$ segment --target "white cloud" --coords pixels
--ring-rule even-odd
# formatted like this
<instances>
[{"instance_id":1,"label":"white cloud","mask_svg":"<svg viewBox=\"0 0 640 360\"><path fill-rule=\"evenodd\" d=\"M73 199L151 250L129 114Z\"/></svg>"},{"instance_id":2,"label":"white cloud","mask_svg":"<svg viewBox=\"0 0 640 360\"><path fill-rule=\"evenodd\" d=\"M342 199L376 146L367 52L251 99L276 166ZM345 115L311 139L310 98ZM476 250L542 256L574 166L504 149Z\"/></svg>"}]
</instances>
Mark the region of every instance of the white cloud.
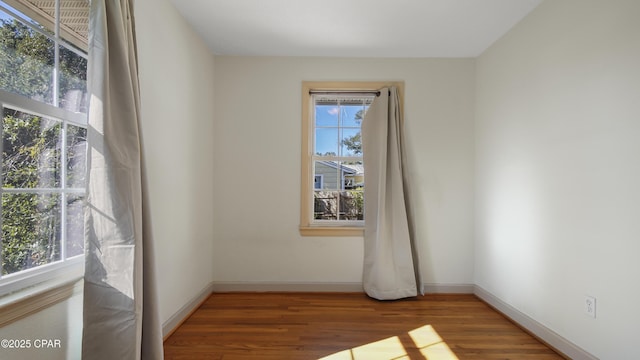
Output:
<instances>
[{"instance_id":1,"label":"white cloud","mask_svg":"<svg viewBox=\"0 0 640 360\"><path fill-rule=\"evenodd\" d=\"M330 109L326 111L331 115L337 115L339 112L339 107L333 107Z\"/></svg>"}]
</instances>

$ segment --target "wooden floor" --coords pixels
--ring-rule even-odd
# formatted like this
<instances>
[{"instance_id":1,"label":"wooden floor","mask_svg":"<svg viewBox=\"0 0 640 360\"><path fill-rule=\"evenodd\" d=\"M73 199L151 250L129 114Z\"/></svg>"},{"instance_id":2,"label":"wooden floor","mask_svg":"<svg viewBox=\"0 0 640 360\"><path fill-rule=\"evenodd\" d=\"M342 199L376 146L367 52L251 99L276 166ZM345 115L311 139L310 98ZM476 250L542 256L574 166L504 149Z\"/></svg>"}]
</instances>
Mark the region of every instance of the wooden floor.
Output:
<instances>
[{"instance_id":1,"label":"wooden floor","mask_svg":"<svg viewBox=\"0 0 640 360\"><path fill-rule=\"evenodd\" d=\"M212 359L223 360L258 359L276 360L291 359L372 360L421 359L563 359L559 355L526 333L472 295L430 295L411 299L384 302L371 299L359 293L215 293L164 342L165 360L191 359Z\"/></svg>"}]
</instances>

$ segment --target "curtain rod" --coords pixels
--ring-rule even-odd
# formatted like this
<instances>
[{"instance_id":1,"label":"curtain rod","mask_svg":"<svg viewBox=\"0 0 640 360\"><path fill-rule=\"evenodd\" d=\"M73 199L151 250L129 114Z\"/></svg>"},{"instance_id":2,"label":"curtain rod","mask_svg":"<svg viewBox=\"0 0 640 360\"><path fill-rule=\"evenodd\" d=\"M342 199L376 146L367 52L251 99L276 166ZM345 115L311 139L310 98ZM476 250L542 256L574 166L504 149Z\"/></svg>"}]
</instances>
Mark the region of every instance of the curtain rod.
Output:
<instances>
[{"instance_id":1,"label":"curtain rod","mask_svg":"<svg viewBox=\"0 0 640 360\"><path fill-rule=\"evenodd\" d=\"M309 90L309 94L312 95L316 94L319 95L371 95L380 96L380 91L376 90L336 90L332 91L316 90Z\"/></svg>"}]
</instances>

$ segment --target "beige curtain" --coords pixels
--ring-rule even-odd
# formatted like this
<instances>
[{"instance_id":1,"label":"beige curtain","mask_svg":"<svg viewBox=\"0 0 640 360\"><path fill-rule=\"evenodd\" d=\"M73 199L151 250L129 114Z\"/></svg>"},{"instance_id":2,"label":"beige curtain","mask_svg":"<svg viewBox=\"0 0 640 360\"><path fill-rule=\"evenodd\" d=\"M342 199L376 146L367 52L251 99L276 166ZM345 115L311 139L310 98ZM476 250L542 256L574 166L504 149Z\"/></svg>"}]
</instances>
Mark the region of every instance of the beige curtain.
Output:
<instances>
[{"instance_id":1,"label":"beige curtain","mask_svg":"<svg viewBox=\"0 0 640 360\"><path fill-rule=\"evenodd\" d=\"M90 102L88 135L89 149L85 246L84 313L82 358L87 359L123 360L128 359L163 359L161 328L156 301L152 242L146 196L146 186L140 129L139 90L132 0L92 0L90 15L89 64L89 82Z\"/></svg>"},{"instance_id":2,"label":"beige curtain","mask_svg":"<svg viewBox=\"0 0 640 360\"><path fill-rule=\"evenodd\" d=\"M422 289L411 212L409 204L410 199L407 184L402 116L398 91L396 87L380 89L380 94L369 107L362 124L362 134L364 165L366 175L365 184L365 213L363 286L366 293L375 299L388 300L416 296Z\"/></svg>"}]
</instances>

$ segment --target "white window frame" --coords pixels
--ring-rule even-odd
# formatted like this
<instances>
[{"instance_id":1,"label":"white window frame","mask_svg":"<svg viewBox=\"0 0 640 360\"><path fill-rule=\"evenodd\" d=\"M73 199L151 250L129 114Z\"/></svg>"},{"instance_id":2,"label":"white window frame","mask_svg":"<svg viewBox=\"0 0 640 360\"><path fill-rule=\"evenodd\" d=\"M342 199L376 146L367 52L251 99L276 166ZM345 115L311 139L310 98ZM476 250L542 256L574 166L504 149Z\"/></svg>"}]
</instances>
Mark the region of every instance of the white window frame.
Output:
<instances>
[{"instance_id":1,"label":"white window frame","mask_svg":"<svg viewBox=\"0 0 640 360\"><path fill-rule=\"evenodd\" d=\"M36 32L45 36L53 41L55 57L53 84L54 88L53 105L38 101L0 89L0 108L4 118L4 109L8 108L30 114L60 121L61 133L61 187L53 189L3 189L0 185L0 196L4 193L43 193L60 194L61 198L61 259L54 262L6 275L0 274L0 314L0 327L71 296L79 292L75 285L84 273L84 254L68 258L66 252L66 237L67 195L76 194L86 195L86 188L68 188L66 182L67 127L71 125L87 129L88 115L69 111L55 105L59 104L59 85L58 81L60 45L86 59L88 55L82 51L88 47L72 40L79 48L62 38L61 33L69 36L67 32L60 30L60 24L58 20L53 21L53 34L41 31L34 23L20 14L0 4L1 10L19 20ZM17 0L4 0L9 6L13 6L20 11L25 11ZM28 17L33 15L33 20L41 21L40 15L27 13ZM60 13L60 1L56 0L56 14Z\"/></svg>"},{"instance_id":2,"label":"white window frame","mask_svg":"<svg viewBox=\"0 0 640 360\"><path fill-rule=\"evenodd\" d=\"M301 203L299 232L304 236L364 236L364 221L314 221L313 185L314 167L314 123L314 105L311 91L362 92L376 91L384 87L395 86L403 90L404 82L323 82L303 81L302 86L302 94L301 173Z\"/></svg>"}]
</instances>

